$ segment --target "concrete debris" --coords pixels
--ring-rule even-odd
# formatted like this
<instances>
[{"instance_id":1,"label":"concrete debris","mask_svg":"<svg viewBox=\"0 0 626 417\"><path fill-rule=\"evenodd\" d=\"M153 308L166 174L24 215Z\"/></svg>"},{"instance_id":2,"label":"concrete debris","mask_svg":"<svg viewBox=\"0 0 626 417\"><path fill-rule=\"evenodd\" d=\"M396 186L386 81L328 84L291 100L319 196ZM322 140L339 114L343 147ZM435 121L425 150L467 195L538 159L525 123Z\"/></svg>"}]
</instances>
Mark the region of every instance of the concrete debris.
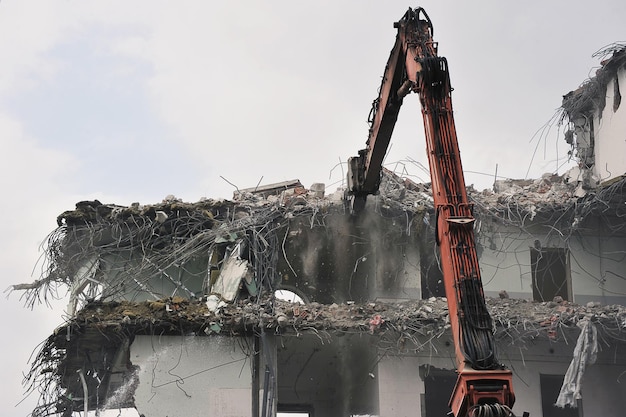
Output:
<instances>
[{"instance_id":1,"label":"concrete debris","mask_svg":"<svg viewBox=\"0 0 626 417\"><path fill-rule=\"evenodd\" d=\"M251 207L288 206L295 208L300 205L330 206L343 204L340 198L343 194L342 189L325 197L323 184L314 184L310 192L302 187L288 188L275 195L276 188L271 188L272 193L266 196L261 192L237 192L235 201L205 199L196 203L185 203L178 200L164 200L161 204L125 207L113 205L104 205L97 200L77 203L76 210L67 211L58 216L58 224L70 226L109 220L126 221L138 216L162 223L167 221L169 216L174 217L185 212L200 212L206 215L207 221L227 214L240 219ZM480 192L470 187L468 191L472 201L487 210L499 210L506 206L517 205L533 210L558 208L577 198L573 196L574 188L558 175L545 174L538 180L498 180L494 186L494 191L486 190ZM380 195L383 205L414 211L422 209L432 209L433 203L430 184L417 184L407 179L403 179L385 169L380 188Z\"/></svg>"},{"instance_id":2,"label":"concrete debris","mask_svg":"<svg viewBox=\"0 0 626 417\"><path fill-rule=\"evenodd\" d=\"M168 216L164 211L158 210L159 211L155 211L155 220L159 223L164 223L166 219L167 221Z\"/></svg>"},{"instance_id":3,"label":"concrete debris","mask_svg":"<svg viewBox=\"0 0 626 417\"><path fill-rule=\"evenodd\" d=\"M209 296L207 301L194 301L176 297L164 300L140 302L91 302L82 309L75 318L66 324L74 332L83 332L92 327L106 333L142 334L157 331L161 334L202 333L209 323L218 323L222 329L234 334L247 334L260 326L288 335L314 329L320 330L377 332L413 330L419 332L441 333L449 322L446 298L435 298L394 303L384 302L324 304L314 302L306 304L295 303L274 299L252 301L240 300L234 303L222 303L218 309L215 298ZM550 331L562 327L575 328L579 323L592 322L600 324L604 330L605 337L614 338L626 330L626 306L579 305L565 301L561 303L549 302L532 302L522 299L501 299L489 298L488 307L494 319L498 338L516 342L539 337L549 338ZM57 330L55 340L63 346L67 343L65 336L66 330L64 326ZM124 317L129 317L130 321L123 322ZM510 329L516 329L514 337Z\"/></svg>"},{"instance_id":4,"label":"concrete debris","mask_svg":"<svg viewBox=\"0 0 626 417\"><path fill-rule=\"evenodd\" d=\"M384 322L384 319L382 318L380 314L375 314L369 321L370 333L374 334L373 333L378 329L379 329Z\"/></svg>"},{"instance_id":5,"label":"concrete debris","mask_svg":"<svg viewBox=\"0 0 626 417\"><path fill-rule=\"evenodd\" d=\"M492 190L477 191L472 186L468 187L468 197L476 208L475 214L477 218L483 215L510 220L509 212L513 211L523 215L520 220L534 220L537 214L567 211L574 206L581 196L576 194L578 184L574 182L568 182L567 177L546 173L541 178L530 180L505 179L496 181ZM407 179L402 179L389 171L385 171L380 189L383 200L388 204L400 204L404 208L410 210L421 208L432 210L433 204L430 184L417 184ZM425 216L424 223L430 223L429 218Z\"/></svg>"},{"instance_id":6,"label":"concrete debris","mask_svg":"<svg viewBox=\"0 0 626 417\"><path fill-rule=\"evenodd\" d=\"M182 200L175 197L176 196L169 194L171 195L167 195L162 201L164 204L173 203L178 203L182 202Z\"/></svg>"},{"instance_id":7,"label":"concrete debris","mask_svg":"<svg viewBox=\"0 0 626 417\"><path fill-rule=\"evenodd\" d=\"M220 309L226 306L228 304L222 300L220 300L218 296L214 294L207 296L206 304L207 308L211 313L215 313ZM207 315L209 315L208 312Z\"/></svg>"},{"instance_id":8,"label":"concrete debris","mask_svg":"<svg viewBox=\"0 0 626 417\"><path fill-rule=\"evenodd\" d=\"M472 202L489 212L501 212L512 207L516 210L521 210L528 214L528 219L532 221L539 212L552 211L556 209L560 211L563 207L570 207L578 198L574 195L575 185L565 182L563 177L552 174L544 174L541 178L533 180L517 180L509 179L496 181L493 187L493 192L486 190L480 193L470 192Z\"/></svg>"},{"instance_id":9,"label":"concrete debris","mask_svg":"<svg viewBox=\"0 0 626 417\"><path fill-rule=\"evenodd\" d=\"M259 197L267 198L270 196L276 196L280 195L286 191L296 194L304 194L306 191L298 179L271 184L261 185L253 188L249 188L238 190L234 193L234 199L239 200L249 198L250 195L261 196Z\"/></svg>"},{"instance_id":10,"label":"concrete debris","mask_svg":"<svg viewBox=\"0 0 626 417\"><path fill-rule=\"evenodd\" d=\"M315 183L311 185L310 191L315 198L324 198L325 190L325 184L323 183Z\"/></svg>"}]
</instances>

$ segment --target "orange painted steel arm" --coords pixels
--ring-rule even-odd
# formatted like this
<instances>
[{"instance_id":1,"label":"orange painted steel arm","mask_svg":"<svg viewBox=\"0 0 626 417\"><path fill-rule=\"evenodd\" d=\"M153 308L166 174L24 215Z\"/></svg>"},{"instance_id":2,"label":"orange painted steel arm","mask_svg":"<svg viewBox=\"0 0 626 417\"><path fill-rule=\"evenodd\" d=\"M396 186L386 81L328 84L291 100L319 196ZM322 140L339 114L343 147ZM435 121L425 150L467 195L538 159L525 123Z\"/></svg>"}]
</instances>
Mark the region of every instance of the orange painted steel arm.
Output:
<instances>
[{"instance_id":1,"label":"orange painted steel arm","mask_svg":"<svg viewBox=\"0 0 626 417\"><path fill-rule=\"evenodd\" d=\"M370 128L366 149L359 151L359 156L349 159L349 174L350 194L362 205L367 195L377 193L383 158L387 150L403 97L411 91L418 93L422 109L436 218L436 237L441 251L441 263L457 362L458 379L449 404L455 417L473 416L477 407L489 407L494 404L512 407L515 399L512 387L512 373L497 361L493 336L491 317L486 307L474 237L472 205L468 201L453 115L450 81L447 60L437 55L437 44L432 40L433 28L430 20L423 8L409 9L400 21L393 25L399 30L385 70L378 98L374 102L370 119Z\"/></svg>"},{"instance_id":2,"label":"orange painted steel arm","mask_svg":"<svg viewBox=\"0 0 626 417\"><path fill-rule=\"evenodd\" d=\"M359 151L359 156L350 158L348 162L348 181L350 194L357 199L361 200L361 207L367 195L378 193L383 160L387 150L404 96L415 89L417 72L419 71L419 63L415 60L410 47L414 40L414 34L403 22L413 18L413 12L410 8L400 21L393 25L399 29L387 63L377 99L373 103L369 119L370 127L365 149Z\"/></svg>"}]
</instances>

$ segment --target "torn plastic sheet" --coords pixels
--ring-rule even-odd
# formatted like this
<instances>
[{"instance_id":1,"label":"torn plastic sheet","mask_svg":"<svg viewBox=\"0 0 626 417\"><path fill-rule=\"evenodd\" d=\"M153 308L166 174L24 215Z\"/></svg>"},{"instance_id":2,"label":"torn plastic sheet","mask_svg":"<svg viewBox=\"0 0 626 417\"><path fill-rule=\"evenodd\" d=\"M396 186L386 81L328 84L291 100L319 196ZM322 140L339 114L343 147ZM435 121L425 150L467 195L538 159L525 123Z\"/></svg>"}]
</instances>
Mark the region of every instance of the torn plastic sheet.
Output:
<instances>
[{"instance_id":1,"label":"torn plastic sheet","mask_svg":"<svg viewBox=\"0 0 626 417\"><path fill-rule=\"evenodd\" d=\"M568 406L573 407L577 407L577 400L582 398L581 392L583 375L586 365L595 363L598 351L597 336L597 328L587 317L576 324L581 328L581 332L578 338L574 351L572 360L565 375L561 389L555 405L562 408Z\"/></svg>"},{"instance_id":2,"label":"torn plastic sheet","mask_svg":"<svg viewBox=\"0 0 626 417\"><path fill-rule=\"evenodd\" d=\"M239 257L240 247L239 243L232 252L230 256L225 262L215 283L211 289L211 293L220 295L222 299L228 302L233 301L239 290L239 287L242 280L248 272L249 265L248 261Z\"/></svg>"}]
</instances>

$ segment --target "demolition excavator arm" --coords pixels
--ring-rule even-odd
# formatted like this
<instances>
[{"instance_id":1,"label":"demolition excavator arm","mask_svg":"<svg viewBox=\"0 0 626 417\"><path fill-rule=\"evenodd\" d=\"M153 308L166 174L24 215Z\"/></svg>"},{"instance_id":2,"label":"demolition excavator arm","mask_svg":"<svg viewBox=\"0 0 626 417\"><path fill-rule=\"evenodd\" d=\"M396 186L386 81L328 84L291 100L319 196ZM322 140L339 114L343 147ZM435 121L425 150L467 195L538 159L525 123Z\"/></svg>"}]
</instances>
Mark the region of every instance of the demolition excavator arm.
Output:
<instances>
[{"instance_id":1,"label":"demolition excavator arm","mask_svg":"<svg viewBox=\"0 0 626 417\"><path fill-rule=\"evenodd\" d=\"M515 400L512 384L512 373L497 361L491 318L486 306L475 245L473 208L468 201L452 110L450 79L447 60L437 55L437 43L432 40L433 28L430 18L422 8L410 9L394 26L397 30L396 40L387 63L379 94L373 105L369 120L370 126L367 147L359 152L358 156L349 159L348 181L353 210L358 212L364 205L367 194L375 194L379 187L382 165L403 98L410 92L418 93L420 99L425 133L436 219L436 239L440 248L441 262L455 348L458 378L449 403L454 417L513 416L511 409Z\"/></svg>"}]
</instances>

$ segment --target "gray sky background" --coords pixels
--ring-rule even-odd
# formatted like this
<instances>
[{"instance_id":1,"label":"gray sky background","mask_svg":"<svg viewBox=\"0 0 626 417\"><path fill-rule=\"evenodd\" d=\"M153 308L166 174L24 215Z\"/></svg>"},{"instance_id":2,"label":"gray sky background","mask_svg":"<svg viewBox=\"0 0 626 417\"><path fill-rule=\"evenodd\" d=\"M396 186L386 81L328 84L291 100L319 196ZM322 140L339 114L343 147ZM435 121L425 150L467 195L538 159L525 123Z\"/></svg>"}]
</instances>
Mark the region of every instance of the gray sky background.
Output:
<instances>
[{"instance_id":1,"label":"gray sky background","mask_svg":"<svg viewBox=\"0 0 626 417\"><path fill-rule=\"evenodd\" d=\"M626 4L621 0L573 1L425 1L418 5L400 1L113 1L7 0L0 2L0 166L1 196L0 278L4 287L38 278L39 246L56 226L56 216L79 201L96 198L105 203L156 203L170 193L189 202L204 197L231 198L234 187L219 176L240 187L299 178L306 187L315 182L326 182L328 192L340 187L344 172L338 164L364 147L368 128L366 120L396 34L392 24L410 7L423 6L431 17L440 54L449 59L456 123L467 182L481 189L490 187L497 163L499 176L519 178L534 177L566 168L567 147L555 125L547 134L534 136L553 116L564 94L578 87L600 64L590 55L609 43L626 40L623 30ZM64 301L52 309L40 305L32 311L24 309L17 292L0 302L3 335L0 416L27 415L35 403L33 397L14 407L22 398L21 373L27 371L30 352L62 322ZM418 97L409 96L405 101L386 162L390 170L406 168L416 181L428 181L428 175L418 164L427 165Z\"/></svg>"}]
</instances>

